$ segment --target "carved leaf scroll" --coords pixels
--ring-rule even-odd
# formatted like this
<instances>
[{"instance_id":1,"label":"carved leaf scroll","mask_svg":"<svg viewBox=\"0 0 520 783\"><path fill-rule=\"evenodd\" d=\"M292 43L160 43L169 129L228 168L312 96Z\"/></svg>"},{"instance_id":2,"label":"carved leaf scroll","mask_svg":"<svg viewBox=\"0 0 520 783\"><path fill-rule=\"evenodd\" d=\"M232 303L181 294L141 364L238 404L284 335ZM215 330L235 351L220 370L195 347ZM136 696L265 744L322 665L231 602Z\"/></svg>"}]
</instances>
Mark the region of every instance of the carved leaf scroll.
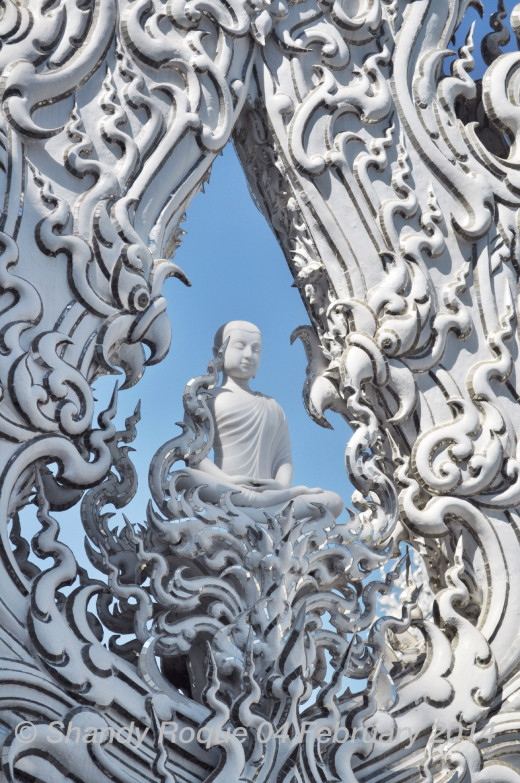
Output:
<instances>
[{"instance_id":1,"label":"carved leaf scroll","mask_svg":"<svg viewBox=\"0 0 520 783\"><path fill-rule=\"evenodd\" d=\"M130 767L137 780L353 780L512 781L518 779L518 526L519 482L517 365L518 217L518 52L502 50L520 30L519 12L499 0L483 43L484 75L475 71L477 32L468 0L279 0L189 0L66 0L5 3L0 11L0 257L0 488L2 675L13 695L1 720L10 732L21 716L35 721L35 742L24 747L12 732L4 742L3 772L12 781L37 775L49 780L63 769L102 780L122 779ZM323 426L327 409L340 414L355 429L346 451L346 468L356 487L351 525L333 527L326 514L298 528L288 513L263 524L243 518L227 497L220 508L204 508L196 494L177 497L171 446L159 450L151 491L160 511L150 509L146 527L112 527L105 506L123 507L136 487L128 450L136 418L119 432L114 425L115 397L95 425L91 386L99 375L121 373L129 386L168 351L170 334L161 287L167 276L186 277L170 258L181 239L180 219L232 135L256 202L272 226L309 314L310 324L293 333L303 340L310 361L304 392L308 413ZM408 606L401 618L376 619L375 596L403 580L389 564L382 579L374 573L402 540L422 554L436 603L426 617ZM141 749L102 745L75 756L66 746L45 755L53 717L70 726L120 727L128 714L150 733ZM60 541L53 511L73 505L89 487L82 506L92 559L109 580L93 579L78 571L73 554ZM181 747L160 737L159 724L175 716L182 724L214 729L212 743ZM158 661L188 656L202 686L183 696ZM262 715L273 730L272 742L225 743L226 728L242 725L254 734ZM335 725L374 733L344 742L319 743L318 729ZM205 449L209 432L195 429L181 434L175 458ZM36 500L40 527L31 556L21 511ZM342 692L340 682L345 672L369 678L364 697ZM387 746L380 734L409 727L414 738ZM105 648L99 618L124 638ZM393 661L394 699L380 657ZM399 599L406 604L419 600L411 581ZM313 730L299 743L298 731L308 713ZM289 742L273 738L287 719ZM318 695L314 706L303 703L313 689Z\"/></svg>"}]
</instances>

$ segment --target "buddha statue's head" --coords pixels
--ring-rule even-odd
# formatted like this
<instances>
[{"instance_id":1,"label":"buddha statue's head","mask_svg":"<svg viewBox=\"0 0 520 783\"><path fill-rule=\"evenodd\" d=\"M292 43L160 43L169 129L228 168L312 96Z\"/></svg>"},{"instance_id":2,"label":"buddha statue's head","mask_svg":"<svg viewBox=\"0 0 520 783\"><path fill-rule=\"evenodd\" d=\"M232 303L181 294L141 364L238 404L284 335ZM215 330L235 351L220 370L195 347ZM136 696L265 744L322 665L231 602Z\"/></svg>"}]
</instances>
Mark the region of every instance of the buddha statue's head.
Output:
<instances>
[{"instance_id":1,"label":"buddha statue's head","mask_svg":"<svg viewBox=\"0 0 520 783\"><path fill-rule=\"evenodd\" d=\"M224 343L229 339L224 355L224 364L223 369L225 375L236 379L247 380L254 377L259 367L261 355L262 339L260 329L250 322L237 320L228 322L219 328L215 335L213 352L215 357Z\"/></svg>"}]
</instances>

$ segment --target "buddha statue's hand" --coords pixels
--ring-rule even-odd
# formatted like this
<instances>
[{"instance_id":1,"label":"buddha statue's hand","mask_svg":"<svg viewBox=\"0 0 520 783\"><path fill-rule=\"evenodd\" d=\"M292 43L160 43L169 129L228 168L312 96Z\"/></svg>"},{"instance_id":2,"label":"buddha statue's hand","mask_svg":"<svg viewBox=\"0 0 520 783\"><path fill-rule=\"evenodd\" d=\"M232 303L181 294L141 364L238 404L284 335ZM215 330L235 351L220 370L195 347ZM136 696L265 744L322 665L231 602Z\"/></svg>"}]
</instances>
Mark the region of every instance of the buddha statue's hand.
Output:
<instances>
[{"instance_id":1,"label":"buddha statue's hand","mask_svg":"<svg viewBox=\"0 0 520 783\"><path fill-rule=\"evenodd\" d=\"M250 477L246 475L229 475L229 481L233 484L242 486L253 487L255 480Z\"/></svg>"},{"instance_id":2,"label":"buddha statue's hand","mask_svg":"<svg viewBox=\"0 0 520 783\"><path fill-rule=\"evenodd\" d=\"M230 476L232 483L252 489L260 492L269 489L277 490L283 488L282 484L278 481L274 479L269 479L251 478L247 476L238 475L238 476Z\"/></svg>"}]
</instances>

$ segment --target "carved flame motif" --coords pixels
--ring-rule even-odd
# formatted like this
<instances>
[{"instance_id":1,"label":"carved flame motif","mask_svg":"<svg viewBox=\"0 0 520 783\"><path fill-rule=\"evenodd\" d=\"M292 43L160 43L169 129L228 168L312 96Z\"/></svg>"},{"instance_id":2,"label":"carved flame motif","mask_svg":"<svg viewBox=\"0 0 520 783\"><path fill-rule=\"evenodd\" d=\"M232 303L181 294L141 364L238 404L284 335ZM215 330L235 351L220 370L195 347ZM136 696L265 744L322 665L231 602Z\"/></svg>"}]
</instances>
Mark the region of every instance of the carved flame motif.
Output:
<instances>
[{"instance_id":1,"label":"carved flame motif","mask_svg":"<svg viewBox=\"0 0 520 783\"><path fill-rule=\"evenodd\" d=\"M5 0L0 11L0 460L1 631L3 773L8 780L53 780L69 772L84 781L125 780L299 781L352 780L518 781L519 452L518 363L519 53L502 49L520 30L520 13L498 0L483 47L485 74L477 77L471 2L448 0ZM181 240L180 219L232 135L256 202L274 229L312 322L296 330L310 358L304 393L308 414L324 426L326 409L340 414L354 429L345 457L354 487L353 535L323 514L313 527L291 522L290 511L261 525L243 517L228 496L218 508L204 508L196 494L177 496L172 454L162 449L150 476L156 510L150 509L146 527L110 528L105 505L125 506L137 481L127 453L137 413L120 433L114 427L115 397L95 425L91 386L101 374L122 372L127 386L169 350L170 334L161 287L167 275L187 279L170 258ZM423 555L435 601L431 617L377 618L373 594L392 585L372 572L393 553L391 543L407 542ZM60 539L53 511L73 506L89 487L82 508L92 558L109 579L89 578ZM212 437L195 405L175 458L203 452ZM183 744L160 733L163 721L212 730L211 741ZM319 743L318 729L378 729L365 737ZM109 740L131 717L146 734L139 745ZM342 672L370 677L364 696L352 697L342 691ZM69 731L90 729L103 738L80 746L60 741ZM35 500L41 529L29 547L24 518ZM408 649L391 671L395 693L379 661L387 629L387 662ZM13 731L22 718L35 723L29 743ZM248 742L225 741L229 727L246 727ZM107 649L100 618L122 639ZM411 729L409 740L382 742L386 733ZM262 745L255 733L261 719L274 736ZM313 726L299 741L303 714ZM415 588L410 583L400 599L410 602ZM276 735L287 723L288 741Z\"/></svg>"}]
</instances>

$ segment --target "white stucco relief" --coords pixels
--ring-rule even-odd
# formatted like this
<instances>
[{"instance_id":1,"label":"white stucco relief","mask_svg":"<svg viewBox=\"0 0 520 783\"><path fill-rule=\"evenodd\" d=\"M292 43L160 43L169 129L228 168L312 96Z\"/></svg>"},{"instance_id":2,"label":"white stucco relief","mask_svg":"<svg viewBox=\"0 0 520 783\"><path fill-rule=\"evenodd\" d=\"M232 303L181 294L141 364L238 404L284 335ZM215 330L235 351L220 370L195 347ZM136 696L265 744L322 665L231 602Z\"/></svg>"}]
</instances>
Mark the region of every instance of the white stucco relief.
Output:
<instances>
[{"instance_id":1,"label":"white stucco relief","mask_svg":"<svg viewBox=\"0 0 520 783\"><path fill-rule=\"evenodd\" d=\"M484 76L476 76L470 4L462 0L281 0L277 2L146 0L5 0L0 17L0 190L0 543L3 767L7 780L54 780L58 770L72 771L86 781L135 780L352 780L516 781L518 777L519 458L518 453L518 72L520 54L503 49L520 30L520 12L499 2L483 44ZM139 415L130 416L123 432L113 426L117 395L95 423L91 385L99 375L121 371L128 386L169 350L170 334L161 287L168 275L188 281L171 258L182 236L178 224L220 150L233 138L257 204L271 223L310 316L293 334L304 342L309 362L303 397L310 416L325 427L328 408L340 413L354 428L346 452L347 470L356 488L350 522L336 522L338 498L291 485L283 442L267 468L227 468L228 454L213 457L230 491L202 490L195 473L209 467L211 405L218 423L223 353L187 388L185 428L159 449L150 470L151 503L146 522L111 531L104 507L124 507L138 481L127 451ZM123 726L130 715L146 734L140 745L49 743L53 723L102 730ZM78 503L99 575L83 573L60 537L53 511ZM401 541L423 555L434 603L427 611L415 587L412 564L396 559ZM183 743L160 734L161 720L206 729L208 741ZM42 528L30 546L18 513L35 499ZM403 617L378 616L377 593L391 604L398 584ZM343 692L343 673L365 683L362 697ZM13 730L25 718L36 728L28 743ZM334 732L338 726L360 734L340 743ZM244 728L250 740L224 739L235 728ZM257 736L260 722L273 729L265 744ZM452 40L463 27L469 31L455 51ZM313 517L297 506L308 495ZM320 744L320 729L333 732Z\"/></svg>"}]
</instances>

